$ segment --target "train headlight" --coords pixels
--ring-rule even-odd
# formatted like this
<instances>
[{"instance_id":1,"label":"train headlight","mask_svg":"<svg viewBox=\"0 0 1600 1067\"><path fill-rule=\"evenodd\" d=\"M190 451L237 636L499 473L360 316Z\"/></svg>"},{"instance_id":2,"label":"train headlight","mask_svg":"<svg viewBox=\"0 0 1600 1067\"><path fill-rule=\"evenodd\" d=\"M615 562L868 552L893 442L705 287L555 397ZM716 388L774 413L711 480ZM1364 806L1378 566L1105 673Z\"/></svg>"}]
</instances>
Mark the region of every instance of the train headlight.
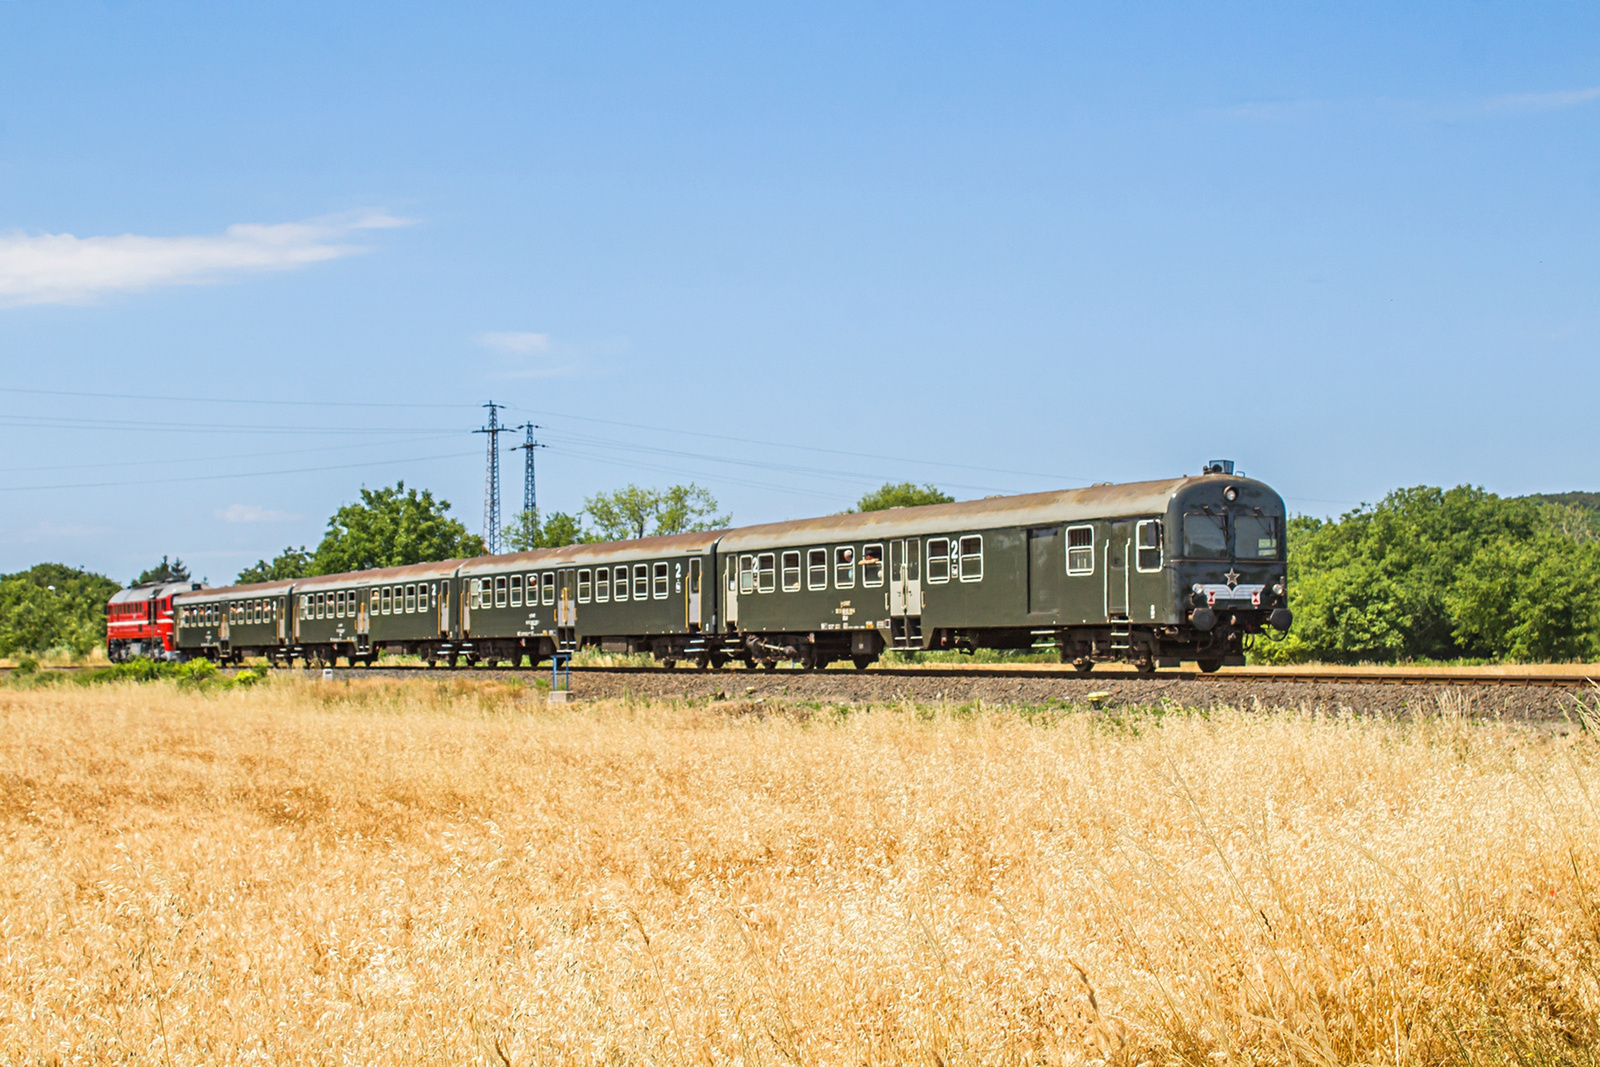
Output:
<instances>
[{"instance_id":1,"label":"train headlight","mask_svg":"<svg viewBox=\"0 0 1600 1067\"><path fill-rule=\"evenodd\" d=\"M1272 586L1272 591L1276 596L1280 596L1284 595L1285 589L1284 585L1280 582Z\"/></svg>"},{"instance_id":2,"label":"train headlight","mask_svg":"<svg viewBox=\"0 0 1600 1067\"><path fill-rule=\"evenodd\" d=\"M1225 489L1223 494L1226 500L1230 502L1237 501L1239 494L1237 487L1230 486Z\"/></svg>"}]
</instances>

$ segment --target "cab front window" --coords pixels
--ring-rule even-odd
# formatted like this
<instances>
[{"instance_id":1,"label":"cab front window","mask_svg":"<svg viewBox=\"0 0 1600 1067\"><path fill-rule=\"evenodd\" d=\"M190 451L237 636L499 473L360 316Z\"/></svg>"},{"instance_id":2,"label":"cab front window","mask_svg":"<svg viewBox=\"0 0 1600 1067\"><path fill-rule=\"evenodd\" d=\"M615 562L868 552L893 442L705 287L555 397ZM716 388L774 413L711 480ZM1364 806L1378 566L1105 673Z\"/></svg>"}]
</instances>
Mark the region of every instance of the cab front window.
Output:
<instances>
[{"instance_id":1,"label":"cab front window","mask_svg":"<svg viewBox=\"0 0 1600 1067\"><path fill-rule=\"evenodd\" d=\"M1234 518L1235 555L1236 559L1280 559L1281 539L1279 529L1279 520L1276 516L1242 515Z\"/></svg>"},{"instance_id":2,"label":"cab front window","mask_svg":"<svg viewBox=\"0 0 1600 1067\"><path fill-rule=\"evenodd\" d=\"M1206 513L1191 513L1184 516L1183 529L1184 556L1191 559L1228 559L1228 544L1226 520L1225 516Z\"/></svg>"}]
</instances>

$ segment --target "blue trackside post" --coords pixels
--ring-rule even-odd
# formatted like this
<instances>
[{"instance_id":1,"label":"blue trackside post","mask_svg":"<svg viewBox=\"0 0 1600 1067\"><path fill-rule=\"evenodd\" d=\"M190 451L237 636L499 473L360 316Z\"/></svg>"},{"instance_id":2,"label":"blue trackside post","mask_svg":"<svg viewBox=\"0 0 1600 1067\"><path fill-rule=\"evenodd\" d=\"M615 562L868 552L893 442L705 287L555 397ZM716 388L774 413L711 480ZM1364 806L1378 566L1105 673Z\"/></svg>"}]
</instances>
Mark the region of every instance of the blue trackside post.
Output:
<instances>
[{"instance_id":1,"label":"blue trackside post","mask_svg":"<svg viewBox=\"0 0 1600 1067\"><path fill-rule=\"evenodd\" d=\"M569 692L571 685L571 652L557 652L552 655L552 669L551 692Z\"/></svg>"}]
</instances>

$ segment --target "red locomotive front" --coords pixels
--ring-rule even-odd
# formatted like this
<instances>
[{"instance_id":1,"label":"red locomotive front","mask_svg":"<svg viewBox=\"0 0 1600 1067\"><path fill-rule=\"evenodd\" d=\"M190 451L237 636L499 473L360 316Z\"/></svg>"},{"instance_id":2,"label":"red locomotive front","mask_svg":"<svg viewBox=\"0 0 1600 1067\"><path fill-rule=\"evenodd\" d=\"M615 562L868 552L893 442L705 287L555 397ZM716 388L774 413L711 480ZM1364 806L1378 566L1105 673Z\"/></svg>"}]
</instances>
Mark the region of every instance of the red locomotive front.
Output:
<instances>
[{"instance_id":1,"label":"red locomotive front","mask_svg":"<svg viewBox=\"0 0 1600 1067\"><path fill-rule=\"evenodd\" d=\"M174 614L173 599L176 594L203 587L199 583L184 581L141 584L118 592L109 601L107 611L107 655L114 662L123 662L138 657L154 659L176 659L177 655L174 639Z\"/></svg>"}]
</instances>

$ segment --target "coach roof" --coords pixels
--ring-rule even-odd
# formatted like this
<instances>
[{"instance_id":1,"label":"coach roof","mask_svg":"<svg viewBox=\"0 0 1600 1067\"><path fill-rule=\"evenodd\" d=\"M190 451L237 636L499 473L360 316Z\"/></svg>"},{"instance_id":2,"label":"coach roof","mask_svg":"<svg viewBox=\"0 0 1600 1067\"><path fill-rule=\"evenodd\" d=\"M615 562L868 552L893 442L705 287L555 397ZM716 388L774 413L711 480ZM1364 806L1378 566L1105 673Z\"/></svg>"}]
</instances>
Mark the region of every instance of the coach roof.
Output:
<instances>
[{"instance_id":1,"label":"coach roof","mask_svg":"<svg viewBox=\"0 0 1600 1067\"><path fill-rule=\"evenodd\" d=\"M1185 477L1155 481L1099 485L1087 488L998 497L955 503L902 507L745 527L725 533L718 551L731 552L839 541L861 541L1016 526L1026 526L1122 517L1165 514L1174 495L1200 478Z\"/></svg>"},{"instance_id":2,"label":"coach roof","mask_svg":"<svg viewBox=\"0 0 1600 1067\"><path fill-rule=\"evenodd\" d=\"M294 584L294 580L277 580L272 582L244 584L223 587L207 588L181 593L180 597L182 604L207 603L217 601L284 594Z\"/></svg>"},{"instance_id":3,"label":"coach roof","mask_svg":"<svg viewBox=\"0 0 1600 1067\"><path fill-rule=\"evenodd\" d=\"M728 531L706 531L613 542L573 545L494 556L478 557L463 564L460 571L463 577L497 572L659 559L663 557L701 554L711 548Z\"/></svg>"},{"instance_id":4,"label":"coach roof","mask_svg":"<svg viewBox=\"0 0 1600 1067\"><path fill-rule=\"evenodd\" d=\"M297 580L294 584L295 593L347 588L377 586L423 580L445 580L453 577L465 561L458 559L340 573Z\"/></svg>"}]
</instances>

